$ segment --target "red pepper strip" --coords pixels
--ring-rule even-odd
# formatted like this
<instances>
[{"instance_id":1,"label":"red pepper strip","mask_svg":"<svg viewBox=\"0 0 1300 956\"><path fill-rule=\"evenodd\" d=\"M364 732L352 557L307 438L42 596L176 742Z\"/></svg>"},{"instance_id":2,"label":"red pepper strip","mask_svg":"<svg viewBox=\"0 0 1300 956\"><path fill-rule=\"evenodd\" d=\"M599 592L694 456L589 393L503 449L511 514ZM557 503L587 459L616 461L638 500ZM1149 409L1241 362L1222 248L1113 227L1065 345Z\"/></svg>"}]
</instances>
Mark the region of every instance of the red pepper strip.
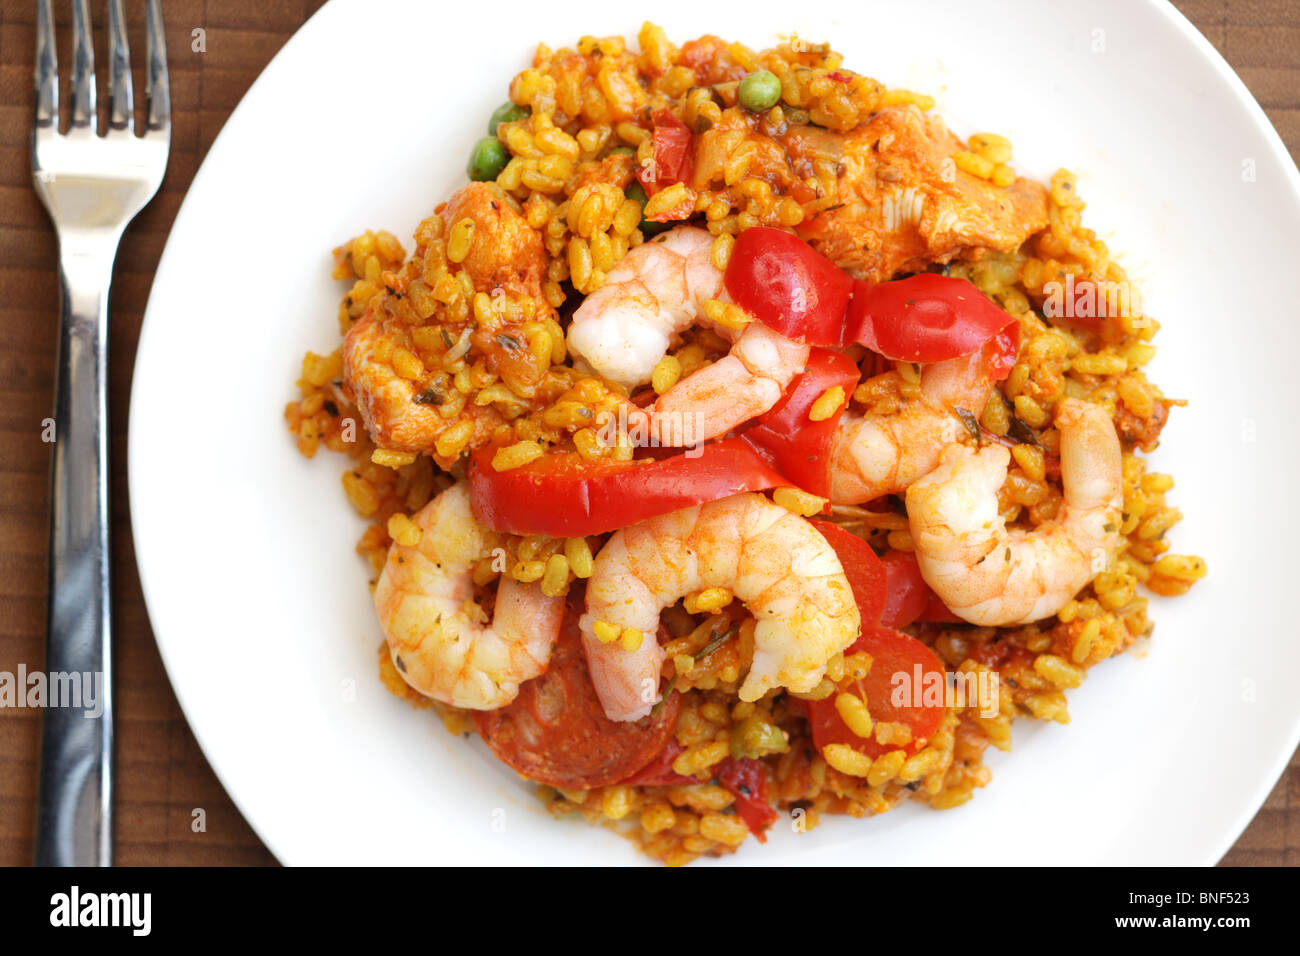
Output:
<instances>
[{"instance_id":1,"label":"red pepper strip","mask_svg":"<svg viewBox=\"0 0 1300 956\"><path fill-rule=\"evenodd\" d=\"M923 579L914 554L890 549L882 557L886 578L886 598L880 620L886 627L901 628L919 620L942 622L960 622L961 619L952 614Z\"/></svg>"},{"instance_id":2,"label":"red pepper strip","mask_svg":"<svg viewBox=\"0 0 1300 956\"><path fill-rule=\"evenodd\" d=\"M754 227L740 233L735 242L724 276L724 285L734 301L752 315L787 338L817 346L842 347L851 341L845 337L845 315L853 285L850 277L797 236L771 227Z\"/></svg>"},{"instance_id":3,"label":"red pepper strip","mask_svg":"<svg viewBox=\"0 0 1300 956\"><path fill-rule=\"evenodd\" d=\"M781 400L745 431L743 437L763 450L775 469L792 482L814 495L829 497L829 476L830 450L836 428L859 377L857 365L844 353L822 348L813 348L804 372L796 378ZM820 421L812 421L808 415L814 403L829 389L837 386L844 388L844 399L831 416Z\"/></svg>"},{"instance_id":4,"label":"red pepper strip","mask_svg":"<svg viewBox=\"0 0 1300 956\"><path fill-rule=\"evenodd\" d=\"M649 197L675 183L689 181L693 167L693 136L688 127L669 109L663 107L653 115L652 152L653 162L638 166L637 177ZM674 215L672 219L685 219L693 209L693 205L686 215ZM670 221L661 214L654 221Z\"/></svg>"},{"instance_id":5,"label":"red pepper strip","mask_svg":"<svg viewBox=\"0 0 1300 956\"><path fill-rule=\"evenodd\" d=\"M779 814L769 803L767 776L762 763L758 759L726 757L718 766L716 775L719 785L734 795L737 813L760 842L766 842L766 830L779 818Z\"/></svg>"},{"instance_id":6,"label":"red pepper strip","mask_svg":"<svg viewBox=\"0 0 1300 956\"><path fill-rule=\"evenodd\" d=\"M742 492L788 486L791 482L773 470L751 444L738 437L679 452L661 460L614 461L607 459L588 460L574 452L548 454L524 466L499 473L491 464L496 447L484 446L471 457L469 472L471 502L476 519L493 530L517 534L542 534L553 537L576 537L608 532L657 515Z\"/></svg>"},{"instance_id":7,"label":"red pepper strip","mask_svg":"<svg viewBox=\"0 0 1300 956\"><path fill-rule=\"evenodd\" d=\"M1018 347L1018 321L990 300L968 281L932 273L920 273L904 279L874 284L859 280L855 282L846 317L847 337L893 360L930 363L970 354L980 349L1002 332L1014 337L1004 340L994 351L999 355Z\"/></svg>"}]
</instances>

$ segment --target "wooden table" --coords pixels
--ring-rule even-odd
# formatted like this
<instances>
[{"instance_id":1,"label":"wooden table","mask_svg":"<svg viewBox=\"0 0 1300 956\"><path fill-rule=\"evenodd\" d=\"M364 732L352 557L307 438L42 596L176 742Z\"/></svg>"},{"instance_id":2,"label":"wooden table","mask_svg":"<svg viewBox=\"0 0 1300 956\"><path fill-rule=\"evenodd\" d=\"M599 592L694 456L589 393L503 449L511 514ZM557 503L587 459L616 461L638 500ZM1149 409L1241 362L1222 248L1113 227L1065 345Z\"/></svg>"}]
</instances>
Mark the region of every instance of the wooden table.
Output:
<instances>
[{"instance_id":1,"label":"wooden table","mask_svg":"<svg viewBox=\"0 0 1300 956\"><path fill-rule=\"evenodd\" d=\"M321 0L165 0L174 119L171 163L162 191L125 234L115 272L111 327L111 431L118 735L116 860L122 864L272 864L274 860L236 810L204 759L177 705L151 634L135 569L125 474L127 413L136 344L149 288L167 234L187 187L219 129L257 75ZM0 672L40 668L44 647L49 447L41 441L41 420L51 414L58 301L55 236L31 187L28 156L34 4L31 0L0 0L0 332L0 595ZM1179 5L1237 69L1295 154L1300 150L1300 5L1289 0L1181 0ZM0 708L0 864L24 864L32 858L40 717L32 710ZM1300 753L1224 862L1233 864L1300 864ZM142 0L128 0L134 28L143 22ZM206 812L206 832L191 831L192 811ZM204 29L206 52L192 51L192 30ZM143 38L136 28L130 37L139 62Z\"/></svg>"}]
</instances>

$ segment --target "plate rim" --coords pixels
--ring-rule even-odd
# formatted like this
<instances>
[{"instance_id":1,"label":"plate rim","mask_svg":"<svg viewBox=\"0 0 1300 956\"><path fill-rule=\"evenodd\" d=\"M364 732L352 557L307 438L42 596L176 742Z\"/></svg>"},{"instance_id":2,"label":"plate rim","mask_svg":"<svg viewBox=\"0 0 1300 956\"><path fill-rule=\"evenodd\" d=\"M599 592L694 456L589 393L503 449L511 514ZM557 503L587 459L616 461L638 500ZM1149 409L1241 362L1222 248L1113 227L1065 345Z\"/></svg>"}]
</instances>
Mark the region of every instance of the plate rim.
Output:
<instances>
[{"instance_id":1,"label":"plate rim","mask_svg":"<svg viewBox=\"0 0 1300 956\"><path fill-rule=\"evenodd\" d=\"M282 67L287 54L305 42L304 36L315 32L330 10L345 6L327 3L305 20L273 56L240 99L204 155L177 210L152 279L138 337L132 375L127 427L127 491L134 559L150 629L170 685L184 719L226 795L278 863L287 862L276 835L261 825L244 798L230 784L226 771L214 756L208 733L193 720L190 706L178 687L176 665L155 625L155 604L160 600L151 586L139 544L139 523L136 492L143 480L140 475L143 440L137 441L137 424L144 413L140 409L136 384L142 364L137 360L144 351L151 329L164 321L155 315L155 288L158 275L163 274L170 260L182 255L172 242L178 225L186 221L195 188L209 176L209 161L230 137L230 130L247 105ZM1159 14L1170 28L1208 63L1218 81L1225 83L1236 105L1244 111L1282 169L1286 186L1300 204L1300 168L1262 107L1234 69L1207 37L1169 0L1142 0L1147 10ZM1269 777L1261 776L1244 808L1202 865L1215 865L1239 839L1282 776L1300 742L1300 706L1293 715L1288 750L1275 754L1268 763Z\"/></svg>"}]
</instances>

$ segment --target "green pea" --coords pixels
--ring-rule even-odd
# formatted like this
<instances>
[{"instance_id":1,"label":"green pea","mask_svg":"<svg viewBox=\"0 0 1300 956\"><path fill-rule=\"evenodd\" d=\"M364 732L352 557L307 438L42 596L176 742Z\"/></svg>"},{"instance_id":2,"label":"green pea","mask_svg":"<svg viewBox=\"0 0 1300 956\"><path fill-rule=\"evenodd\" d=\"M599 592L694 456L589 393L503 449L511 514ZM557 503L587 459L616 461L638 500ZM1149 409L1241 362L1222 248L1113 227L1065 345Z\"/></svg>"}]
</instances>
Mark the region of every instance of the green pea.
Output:
<instances>
[{"instance_id":1,"label":"green pea","mask_svg":"<svg viewBox=\"0 0 1300 956\"><path fill-rule=\"evenodd\" d=\"M648 197L640 182L634 179L625 191L626 198L635 200L643 209L648 201ZM644 237L649 238L669 228L669 223L652 222L643 218L639 225Z\"/></svg>"},{"instance_id":2,"label":"green pea","mask_svg":"<svg viewBox=\"0 0 1300 956\"><path fill-rule=\"evenodd\" d=\"M466 170L471 180L480 182L494 180L506 166L510 157L505 147L495 137L485 137L477 142L472 151Z\"/></svg>"},{"instance_id":3,"label":"green pea","mask_svg":"<svg viewBox=\"0 0 1300 956\"><path fill-rule=\"evenodd\" d=\"M619 145L608 150L610 155L619 154L636 156L636 151L633 147Z\"/></svg>"},{"instance_id":4,"label":"green pea","mask_svg":"<svg viewBox=\"0 0 1300 956\"><path fill-rule=\"evenodd\" d=\"M741 105L752 112L760 113L777 104L781 98L782 87L780 79L770 71L760 70L747 75L739 84L738 94Z\"/></svg>"},{"instance_id":5,"label":"green pea","mask_svg":"<svg viewBox=\"0 0 1300 956\"><path fill-rule=\"evenodd\" d=\"M514 122L530 116L530 110L508 101L497 108L491 115L488 125L488 134L496 137L498 125L502 123Z\"/></svg>"}]
</instances>

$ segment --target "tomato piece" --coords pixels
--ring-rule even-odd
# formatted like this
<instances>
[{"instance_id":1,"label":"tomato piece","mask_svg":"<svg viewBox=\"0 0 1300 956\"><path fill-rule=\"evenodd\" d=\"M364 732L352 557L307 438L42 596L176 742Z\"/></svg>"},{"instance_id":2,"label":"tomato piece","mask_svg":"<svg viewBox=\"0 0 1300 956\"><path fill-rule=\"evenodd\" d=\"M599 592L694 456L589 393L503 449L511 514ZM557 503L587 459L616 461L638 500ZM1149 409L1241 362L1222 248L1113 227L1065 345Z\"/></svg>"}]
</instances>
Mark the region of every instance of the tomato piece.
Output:
<instances>
[{"instance_id":1,"label":"tomato piece","mask_svg":"<svg viewBox=\"0 0 1300 956\"><path fill-rule=\"evenodd\" d=\"M1018 322L966 280L932 273L920 273L903 279L873 284L860 280L855 282L846 320L848 338L891 359L923 363L935 362L970 354L984 347L989 341L1014 324L1017 329L1015 341L1006 340L1002 346L1018 345Z\"/></svg>"},{"instance_id":2,"label":"tomato piece","mask_svg":"<svg viewBox=\"0 0 1300 956\"><path fill-rule=\"evenodd\" d=\"M857 365L844 353L822 348L813 348L805 370L794 380L784 396L773 408L758 418L756 424L744 432L744 438L763 449L776 470L788 479L810 493L829 498L829 476L830 450L836 428L859 377ZM830 417L820 421L812 421L808 415L813 405L829 388L841 386L845 392L843 402Z\"/></svg>"},{"instance_id":3,"label":"tomato piece","mask_svg":"<svg viewBox=\"0 0 1300 956\"><path fill-rule=\"evenodd\" d=\"M760 842L766 842L766 830L779 818L779 814L769 801L767 776L762 762L754 758L740 758L727 757L718 766L716 777L719 785L734 795L737 813Z\"/></svg>"},{"instance_id":4,"label":"tomato piece","mask_svg":"<svg viewBox=\"0 0 1300 956\"><path fill-rule=\"evenodd\" d=\"M833 743L846 744L874 759L893 749L904 749L909 755L916 753L938 729L946 709L946 673L942 662L924 643L906 634L885 626L864 626L862 634L846 653L866 652L872 656L873 664L863 679L845 678L839 685L839 692L849 692L865 697L873 722L897 722L906 724L912 731L913 741L905 746L880 744L874 737L860 738L844 722L835 706L836 693L821 701L807 701L806 706L814 744L820 750Z\"/></svg>"},{"instance_id":5,"label":"tomato piece","mask_svg":"<svg viewBox=\"0 0 1300 956\"><path fill-rule=\"evenodd\" d=\"M690 130L670 109L663 108L654 113L652 135L653 161L637 167L637 176L648 197L669 186L689 180L693 169L693 136ZM673 209L653 217L652 221L674 221L687 218L694 210L692 199L689 209Z\"/></svg>"},{"instance_id":6,"label":"tomato piece","mask_svg":"<svg viewBox=\"0 0 1300 956\"><path fill-rule=\"evenodd\" d=\"M661 458L620 462L607 459L587 460L575 452L552 453L518 468L500 472L492 467L493 446L482 447L471 458L469 472L471 502L476 519L493 530L518 534L542 534L553 537L575 537L608 532L660 514L739 493L790 485L790 481L776 472L750 443L741 438L732 438Z\"/></svg>"},{"instance_id":7,"label":"tomato piece","mask_svg":"<svg viewBox=\"0 0 1300 956\"><path fill-rule=\"evenodd\" d=\"M674 733L680 706L680 695L670 693L658 713L630 723L608 720L598 699L589 674L578 625L581 606L570 601L546 673L521 685L517 698L504 708L474 713L477 730L497 757L517 772L534 781L566 789L589 789L615 783L638 772L658 756Z\"/></svg>"},{"instance_id":8,"label":"tomato piece","mask_svg":"<svg viewBox=\"0 0 1300 956\"><path fill-rule=\"evenodd\" d=\"M760 321L787 338L817 346L840 347L846 344L844 319L854 280L798 237L771 227L753 227L740 233L735 242L724 276L725 287L735 302Z\"/></svg>"},{"instance_id":9,"label":"tomato piece","mask_svg":"<svg viewBox=\"0 0 1300 956\"><path fill-rule=\"evenodd\" d=\"M885 565L866 541L831 522L815 519L810 522L824 536L839 558L852 591L864 626L872 625L879 621L886 604L887 586L887 574Z\"/></svg>"},{"instance_id":10,"label":"tomato piece","mask_svg":"<svg viewBox=\"0 0 1300 956\"><path fill-rule=\"evenodd\" d=\"M1014 322L995 335L984 347L984 357L989 376L993 381L1001 381L1008 376L1018 360L1020 341L1020 327L1018 322Z\"/></svg>"}]
</instances>

